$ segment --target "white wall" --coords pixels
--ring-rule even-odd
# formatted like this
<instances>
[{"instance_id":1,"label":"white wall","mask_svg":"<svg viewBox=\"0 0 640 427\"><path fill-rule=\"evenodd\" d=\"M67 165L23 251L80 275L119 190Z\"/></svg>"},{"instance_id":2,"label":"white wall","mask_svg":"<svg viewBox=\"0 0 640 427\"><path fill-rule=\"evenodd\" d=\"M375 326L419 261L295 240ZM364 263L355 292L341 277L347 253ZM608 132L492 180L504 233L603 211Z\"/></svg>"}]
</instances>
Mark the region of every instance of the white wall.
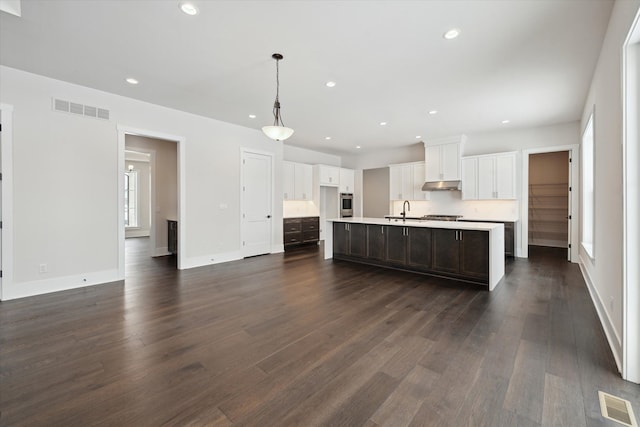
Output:
<instances>
[{"instance_id":1,"label":"white wall","mask_svg":"<svg viewBox=\"0 0 640 427\"><path fill-rule=\"evenodd\" d=\"M7 299L118 280L118 125L182 136L185 140L183 165L185 212L180 231L185 237L183 268L215 262L240 258L240 147L246 147L274 153L274 171L281 170L282 144L268 139L258 131L36 75L2 66L0 70L0 102L13 106L14 188L14 274L12 283L3 282L3 298ZM106 121L51 111L51 96L111 110L111 119ZM282 203L279 197L274 203L272 239L275 251L282 248ZM275 172L274 198L282 194L282 175ZM47 273L39 273L39 265L45 263L49 266Z\"/></svg>"},{"instance_id":2,"label":"white wall","mask_svg":"<svg viewBox=\"0 0 640 427\"><path fill-rule=\"evenodd\" d=\"M283 149L283 156L284 160L314 165L315 164L323 164L333 166L341 166L342 160L340 156L323 153L312 150L292 146L285 143Z\"/></svg>"},{"instance_id":3,"label":"white wall","mask_svg":"<svg viewBox=\"0 0 640 427\"><path fill-rule=\"evenodd\" d=\"M585 105L581 125L581 130L585 126L590 114L595 105L595 231L594 246L595 260L590 259L584 250L580 247L580 257L588 284L619 367L621 359L623 312L622 307L623 286L622 273L623 239L623 196L622 173L623 169L622 134L622 47L633 20L640 6L640 0L617 0L614 6L607 31Z\"/></svg>"}]
</instances>

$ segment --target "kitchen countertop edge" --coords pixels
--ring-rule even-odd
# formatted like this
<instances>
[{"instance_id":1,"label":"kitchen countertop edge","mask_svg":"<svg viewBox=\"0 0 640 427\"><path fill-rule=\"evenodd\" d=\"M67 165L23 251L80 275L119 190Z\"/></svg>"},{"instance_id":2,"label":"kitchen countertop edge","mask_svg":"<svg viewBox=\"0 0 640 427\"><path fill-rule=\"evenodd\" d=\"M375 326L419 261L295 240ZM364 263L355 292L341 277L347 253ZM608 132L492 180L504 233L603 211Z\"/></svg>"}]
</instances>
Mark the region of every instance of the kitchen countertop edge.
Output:
<instances>
[{"instance_id":1,"label":"kitchen countertop edge","mask_svg":"<svg viewBox=\"0 0 640 427\"><path fill-rule=\"evenodd\" d=\"M327 219L328 222L357 223L379 225L402 226L414 227L433 228L467 230L487 231L498 228L503 227L502 223L465 222L453 221L439 221L417 220L398 221L381 218L359 217L352 217L350 218L335 218Z\"/></svg>"}]
</instances>

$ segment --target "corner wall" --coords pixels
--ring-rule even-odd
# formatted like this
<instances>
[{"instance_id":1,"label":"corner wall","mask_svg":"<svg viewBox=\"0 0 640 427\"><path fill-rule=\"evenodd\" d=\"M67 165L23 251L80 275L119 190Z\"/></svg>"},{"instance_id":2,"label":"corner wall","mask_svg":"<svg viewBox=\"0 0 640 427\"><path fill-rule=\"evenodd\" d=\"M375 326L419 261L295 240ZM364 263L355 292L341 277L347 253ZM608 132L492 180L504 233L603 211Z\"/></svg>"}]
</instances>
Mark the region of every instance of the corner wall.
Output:
<instances>
[{"instance_id":1,"label":"corner wall","mask_svg":"<svg viewBox=\"0 0 640 427\"><path fill-rule=\"evenodd\" d=\"M621 368L623 311L623 280L622 276L623 260L623 154L622 80L622 48L635 16L640 6L640 0L618 0L615 4L585 104L581 124L583 130L590 114L595 105L595 226L594 247L595 259L591 259L581 246L580 255L584 275L610 344L619 369Z\"/></svg>"},{"instance_id":2,"label":"corner wall","mask_svg":"<svg viewBox=\"0 0 640 427\"><path fill-rule=\"evenodd\" d=\"M269 140L259 131L175 110L1 66L0 102L13 106L14 220L13 278L11 283L3 282L3 300L109 282L118 280L118 125L185 137L184 186L185 213L180 229L187 242L182 250L185 268L201 265L224 261L240 258L240 147L272 152L275 160L274 171L280 171L283 151L282 143ZM52 111L52 97L108 109L112 113L109 121ZM275 252L282 248L282 202L277 198L282 192L282 175L275 172L272 242ZM45 273L39 273L41 263L48 265Z\"/></svg>"}]
</instances>

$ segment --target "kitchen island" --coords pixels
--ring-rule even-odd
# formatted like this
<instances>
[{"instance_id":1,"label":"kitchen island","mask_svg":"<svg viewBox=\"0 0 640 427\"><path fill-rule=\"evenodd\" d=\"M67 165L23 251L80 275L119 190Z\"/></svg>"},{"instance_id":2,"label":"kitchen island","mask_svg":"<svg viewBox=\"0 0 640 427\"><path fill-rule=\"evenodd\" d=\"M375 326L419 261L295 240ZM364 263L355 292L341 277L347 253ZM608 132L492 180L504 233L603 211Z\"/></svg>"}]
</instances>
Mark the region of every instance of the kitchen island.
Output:
<instances>
[{"instance_id":1,"label":"kitchen island","mask_svg":"<svg viewBox=\"0 0 640 427\"><path fill-rule=\"evenodd\" d=\"M333 258L465 281L481 285L492 291L503 277L505 268L504 253L504 225L499 223L466 222L446 221L398 220L378 218L356 217L330 219L326 222L324 247L326 259Z\"/></svg>"}]
</instances>

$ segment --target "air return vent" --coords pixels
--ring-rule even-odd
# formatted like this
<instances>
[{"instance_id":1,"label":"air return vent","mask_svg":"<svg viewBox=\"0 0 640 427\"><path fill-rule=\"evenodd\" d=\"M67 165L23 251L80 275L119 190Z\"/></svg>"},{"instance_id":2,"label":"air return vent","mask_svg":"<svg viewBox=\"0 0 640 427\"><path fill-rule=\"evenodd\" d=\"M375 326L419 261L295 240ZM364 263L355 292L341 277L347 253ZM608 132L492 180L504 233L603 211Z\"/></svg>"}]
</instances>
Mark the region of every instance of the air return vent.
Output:
<instances>
[{"instance_id":1,"label":"air return vent","mask_svg":"<svg viewBox=\"0 0 640 427\"><path fill-rule=\"evenodd\" d=\"M56 111L64 112L82 116L96 118L105 120L109 120L110 115L110 111L106 109L96 107L73 102L70 101L53 98L53 109Z\"/></svg>"},{"instance_id":2,"label":"air return vent","mask_svg":"<svg viewBox=\"0 0 640 427\"><path fill-rule=\"evenodd\" d=\"M602 415L603 417L616 422L622 425L630 427L637 427L637 425L630 402L624 399L599 391L598 391Z\"/></svg>"}]
</instances>

